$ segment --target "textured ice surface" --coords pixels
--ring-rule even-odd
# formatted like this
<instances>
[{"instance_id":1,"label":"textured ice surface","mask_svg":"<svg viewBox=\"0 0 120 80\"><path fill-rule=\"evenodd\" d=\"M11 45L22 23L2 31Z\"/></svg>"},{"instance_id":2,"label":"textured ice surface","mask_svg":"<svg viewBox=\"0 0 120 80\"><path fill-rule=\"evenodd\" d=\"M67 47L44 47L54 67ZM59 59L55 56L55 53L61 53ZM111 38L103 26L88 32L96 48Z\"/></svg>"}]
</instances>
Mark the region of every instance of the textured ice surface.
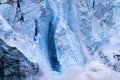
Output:
<instances>
[{"instance_id":1,"label":"textured ice surface","mask_svg":"<svg viewBox=\"0 0 120 80\"><path fill-rule=\"evenodd\" d=\"M35 79L32 77L26 79L30 80L119 80L120 74L119 76L120 68L120 26L119 28L120 22L120 0L0 0L0 38L4 43L11 47L15 47L19 51L16 55L20 52L23 56L19 58L26 58L26 62L31 62L34 64L38 64L40 72L36 75ZM3 59L0 57L0 64L5 68L0 73L1 75L5 72L9 72L7 68L1 63L8 59ZM4 80L17 80L18 78L11 76L9 76L13 78L6 78L6 76L0 76ZM31 65L26 65L27 69L31 68ZM9 55L9 57L5 56L6 58L10 58L13 56ZM0 54L1 55L7 54L4 52ZM21 68L21 66L17 66L17 69ZM0 51L4 50L5 48ZM12 54L12 52L9 53Z\"/></svg>"}]
</instances>

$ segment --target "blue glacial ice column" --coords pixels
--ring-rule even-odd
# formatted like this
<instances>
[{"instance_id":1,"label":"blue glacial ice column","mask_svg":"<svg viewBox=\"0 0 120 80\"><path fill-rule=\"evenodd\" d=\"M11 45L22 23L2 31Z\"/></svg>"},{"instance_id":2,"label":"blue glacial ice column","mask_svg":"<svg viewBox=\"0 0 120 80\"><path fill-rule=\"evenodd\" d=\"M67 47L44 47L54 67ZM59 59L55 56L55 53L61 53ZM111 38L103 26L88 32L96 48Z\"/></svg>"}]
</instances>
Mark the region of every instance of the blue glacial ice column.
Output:
<instances>
[{"instance_id":1,"label":"blue glacial ice column","mask_svg":"<svg viewBox=\"0 0 120 80\"><path fill-rule=\"evenodd\" d=\"M75 34L70 30L68 25L67 25L65 20L61 19L60 20L57 26L57 28L55 34L55 41L57 53L57 58L61 65L62 65L62 69L65 69L69 67L70 66L75 66L75 65L79 66L83 66L84 64L84 59L81 48L79 44L79 42Z\"/></svg>"}]
</instances>

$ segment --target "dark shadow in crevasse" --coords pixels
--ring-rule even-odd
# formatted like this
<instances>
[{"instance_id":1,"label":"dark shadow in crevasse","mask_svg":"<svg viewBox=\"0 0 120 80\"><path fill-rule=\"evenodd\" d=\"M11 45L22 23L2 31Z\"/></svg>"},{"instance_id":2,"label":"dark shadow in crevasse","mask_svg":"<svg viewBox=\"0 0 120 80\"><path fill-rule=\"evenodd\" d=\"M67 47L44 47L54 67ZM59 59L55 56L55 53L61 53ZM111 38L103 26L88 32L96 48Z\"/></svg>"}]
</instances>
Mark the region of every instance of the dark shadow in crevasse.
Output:
<instances>
[{"instance_id":1,"label":"dark shadow in crevasse","mask_svg":"<svg viewBox=\"0 0 120 80\"><path fill-rule=\"evenodd\" d=\"M57 56L55 44L54 37L55 32L55 28L52 24L52 22L49 23L49 27L48 40L48 46L49 58L51 65L52 69L56 71L60 72L61 66L58 60L57 61Z\"/></svg>"}]
</instances>

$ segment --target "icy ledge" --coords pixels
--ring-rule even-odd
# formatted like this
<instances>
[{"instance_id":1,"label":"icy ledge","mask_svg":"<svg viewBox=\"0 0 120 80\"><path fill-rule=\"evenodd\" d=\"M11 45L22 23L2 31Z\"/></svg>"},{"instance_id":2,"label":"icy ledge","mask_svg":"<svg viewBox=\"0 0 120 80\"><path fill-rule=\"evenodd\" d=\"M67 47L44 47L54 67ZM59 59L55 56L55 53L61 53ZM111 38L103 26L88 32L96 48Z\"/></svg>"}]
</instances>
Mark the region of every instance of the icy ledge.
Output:
<instances>
[{"instance_id":1,"label":"icy ledge","mask_svg":"<svg viewBox=\"0 0 120 80\"><path fill-rule=\"evenodd\" d=\"M4 16L0 15L0 39L2 39L8 46L15 47L19 50L22 54L23 55L30 61L39 65L39 69L42 70L38 73L46 73L46 75L50 73L51 70L49 66L49 63L46 62L48 62L46 58L39 49L39 45L38 45L34 42L33 42L27 38L23 36L18 34L15 32L14 31L11 27L3 17ZM30 67L29 65L26 67Z\"/></svg>"}]
</instances>

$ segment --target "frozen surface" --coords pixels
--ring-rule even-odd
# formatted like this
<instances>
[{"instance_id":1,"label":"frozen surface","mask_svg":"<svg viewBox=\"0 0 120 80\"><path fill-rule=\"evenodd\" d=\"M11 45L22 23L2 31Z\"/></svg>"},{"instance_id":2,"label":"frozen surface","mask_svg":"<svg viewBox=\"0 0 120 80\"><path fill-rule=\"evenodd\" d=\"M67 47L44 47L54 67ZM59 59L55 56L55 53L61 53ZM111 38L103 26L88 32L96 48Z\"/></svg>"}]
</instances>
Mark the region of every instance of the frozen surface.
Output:
<instances>
[{"instance_id":1,"label":"frozen surface","mask_svg":"<svg viewBox=\"0 0 120 80\"><path fill-rule=\"evenodd\" d=\"M15 47L15 51L16 50L20 51L16 53L10 52L16 54L16 58L18 57L17 54L19 53L24 55L19 59L26 58L25 65L27 61L28 62L39 65L39 72L35 72L38 74L25 79L32 80L119 80L120 76L119 74L120 72L120 26L119 28L120 22L120 0L0 0L0 38L1 42L5 44L11 48ZM7 68L2 64L7 60L0 57L0 64L5 68L0 73L1 75L5 72L9 72ZM9 76L14 78L7 78L7 80L19 80L18 78L11 76ZM6 54L6 52L1 52L3 50L7 48L4 48L0 50L0 56ZM1 79L6 80L6 75L4 76L0 76ZM26 65L27 69L31 68L31 65ZM12 58L10 54L9 57L5 56L7 58ZM18 69L22 67L17 66ZM1 48L3 47L0 43Z\"/></svg>"}]
</instances>

